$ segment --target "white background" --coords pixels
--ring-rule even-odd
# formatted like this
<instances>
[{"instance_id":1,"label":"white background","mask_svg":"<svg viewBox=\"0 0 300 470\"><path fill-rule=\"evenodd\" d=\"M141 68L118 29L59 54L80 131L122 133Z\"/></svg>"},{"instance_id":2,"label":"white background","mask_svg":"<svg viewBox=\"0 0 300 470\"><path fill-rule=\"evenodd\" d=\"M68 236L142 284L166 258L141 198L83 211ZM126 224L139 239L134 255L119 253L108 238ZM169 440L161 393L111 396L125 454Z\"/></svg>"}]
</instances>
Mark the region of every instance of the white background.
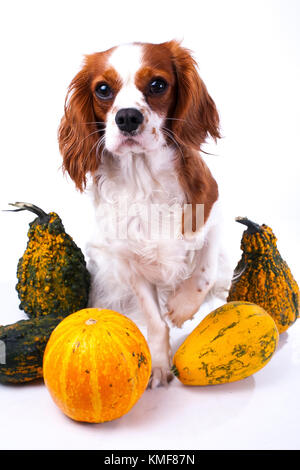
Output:
<instances>
[{"instance_id":1,"label":"white background","mask_svg":"<svg viewBox=\"0 0 300 470\"><path fill-rule=\"evenodd\" d=\"M0 3L1 78L0 95L1 112L0 209L8 208L7 203L19 200L33 202L47 211L54 210L60 214L67 230L83 250L90 233L93 213L89 199L75 190L72 182L62 174L56 134L63 109L67 86L80 67L84 54L103 50L120 43L135 41L160 42L176 38L193 51L202 76L219 110L223 139L216 145L209 143L205 149L215 155L206 158L220 186L227 228L227 241L234 265L239 258L242 228L233 221L236 215L245 215L257 222L270 224L278 238L278 246L296 278L300 281L300 226L299 217L300 201L299 88L300 5L298 0L203 0L117 1L66 0L47 2L13 1ZM146 392L131 412L119 420L101 425L76 424L62 415L52 402L43 384L20 386L0 386L0 448L20 448L188 449L197 448L299 448L300 325L296 324L281 336L279 348L271 362L254 376L237 383L207 388L187 388L175 380L169 388ZM12 323L22 317L14 288L16 265L26 246L28 224L32 219L30 214L0 212L0 324ZM172 337L174 350L208 310L206 305L193 323L188 322L183 330L173 330Z\"/></svg>"}]
</instances>

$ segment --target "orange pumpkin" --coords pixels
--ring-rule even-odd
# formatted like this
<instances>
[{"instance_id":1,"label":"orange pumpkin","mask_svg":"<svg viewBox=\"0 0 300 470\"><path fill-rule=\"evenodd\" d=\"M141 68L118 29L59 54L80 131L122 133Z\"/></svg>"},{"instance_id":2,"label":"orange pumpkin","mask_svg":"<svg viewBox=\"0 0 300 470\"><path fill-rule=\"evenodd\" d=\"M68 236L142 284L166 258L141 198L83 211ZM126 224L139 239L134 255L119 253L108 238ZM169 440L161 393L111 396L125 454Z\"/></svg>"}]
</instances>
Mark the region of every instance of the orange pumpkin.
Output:
<instances>
[{"instance_id":1,"label":"orange pumpkin","mask_svg":"<svg viewBox=\"0 0 300 470\"><path fill-rule=\"evenodd\" d=\"M70 315L63 320L52 333L45 349L43 364L44 381L54 401L65 414L76 421L92 422L96 423L108 421L121 417L131 409L141 396L145 390L149 380L151 371L151 356L146 340L134 322L119 313L105 309L87 308Z\"/></svg>"}]
</instances>

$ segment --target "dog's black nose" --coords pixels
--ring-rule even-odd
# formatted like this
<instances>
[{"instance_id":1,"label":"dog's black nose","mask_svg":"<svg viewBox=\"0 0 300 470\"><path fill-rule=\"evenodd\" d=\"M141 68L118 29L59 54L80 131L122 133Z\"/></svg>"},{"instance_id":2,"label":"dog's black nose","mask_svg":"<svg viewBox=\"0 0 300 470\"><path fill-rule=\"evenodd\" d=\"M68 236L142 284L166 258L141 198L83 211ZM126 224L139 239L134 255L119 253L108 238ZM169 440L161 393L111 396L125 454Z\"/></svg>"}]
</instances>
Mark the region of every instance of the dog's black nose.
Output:
<instances>
[{"instance_id":1,"label":"dog's black nose","mask_svg":"<svg viewBox=\"0 0 300 470\"><path fill-rule=\"evenodd\" d=\"M118 127L121 131L131 133L136 130L143 121L143 116L141 112L134 108L124 108L120 110L116 113L115 120Z\"/></svg>"}]
</instances>

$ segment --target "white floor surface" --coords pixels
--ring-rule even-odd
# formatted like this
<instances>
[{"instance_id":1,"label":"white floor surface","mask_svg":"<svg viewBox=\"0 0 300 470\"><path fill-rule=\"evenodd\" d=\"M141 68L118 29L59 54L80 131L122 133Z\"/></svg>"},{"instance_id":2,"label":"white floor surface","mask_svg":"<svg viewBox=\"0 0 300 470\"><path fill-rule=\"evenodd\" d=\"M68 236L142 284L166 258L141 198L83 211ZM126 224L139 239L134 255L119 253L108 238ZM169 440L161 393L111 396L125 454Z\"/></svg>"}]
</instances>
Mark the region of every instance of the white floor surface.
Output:
<instances>
[{"instance_id":1,"label":"white floor surface","mask_svg":"<svg viewBox=\"0 0 300 470\"><path fill-rule=\"evenodd\" d=\"M278 349L269 363L260 371L251 377L235 383L206 387L186 387L176 379L166 388L147 390L128 414L112 422L101 424L88 424L75 422L65 416L52 401L48 392L42 381L24 385L0 385L0 449L9 449L138 449L300 449L299 429L300 417L299 397L300 393L300 320L287 331L281 335ZM18 301L13 282L1 282L0 291L2 309L1 322L12 323L23 317L18 308ZM172 333L172 343L174 352L189 332L198 324L203 315L209 312L204 309L202 314L188 323L182 330L174 329Z\"/></svg>"}]
</instances>

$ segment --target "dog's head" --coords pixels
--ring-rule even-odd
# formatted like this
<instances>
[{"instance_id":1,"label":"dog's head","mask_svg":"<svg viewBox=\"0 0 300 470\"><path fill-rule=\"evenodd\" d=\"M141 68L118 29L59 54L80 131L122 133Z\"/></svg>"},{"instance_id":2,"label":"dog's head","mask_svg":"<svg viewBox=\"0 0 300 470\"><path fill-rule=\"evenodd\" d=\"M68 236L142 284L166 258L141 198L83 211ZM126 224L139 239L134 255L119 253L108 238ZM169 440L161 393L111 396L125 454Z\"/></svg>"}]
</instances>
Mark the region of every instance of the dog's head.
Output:
<instances>
[{"instance_id":1,"label":"dog's head","mask_svg":"<svg viewBox=\"0 0 300 470\"><path fill-rule=\"evenodd\" d=\"M219 137L219 118L215 105L197 71L195 62L188 50L184 48L176 41L159 44L136 43L115 47L106 51L86 56L83 67L70 84L65 106L65 113L60 125L59 134L60 149L64 160L64 168L75 182L77 187L82 190L85 186L87 173L97 171L101 158L101 154L104 148L113 155L125 158L128 153L146 153L155 152L164 145L173 145L181 148L188 147L199 150L209 133L215 139Z\"/></svg>"}]
</instances>

